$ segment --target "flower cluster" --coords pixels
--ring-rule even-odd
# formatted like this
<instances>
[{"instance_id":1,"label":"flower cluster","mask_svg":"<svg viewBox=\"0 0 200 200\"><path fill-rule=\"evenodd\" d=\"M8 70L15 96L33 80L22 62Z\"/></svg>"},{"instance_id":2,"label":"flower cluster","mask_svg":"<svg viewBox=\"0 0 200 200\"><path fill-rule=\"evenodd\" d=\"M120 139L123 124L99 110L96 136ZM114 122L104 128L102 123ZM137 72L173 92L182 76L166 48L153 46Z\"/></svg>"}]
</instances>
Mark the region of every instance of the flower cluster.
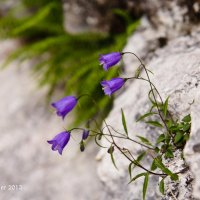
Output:
<instances>
[{"instance_id":1,"label":"flower cluster","mask_svg":"<svg viewBox=\"0 0 200 200\"><path fill-rule=\"evenodd\" d=\"M118 77L114 78L110 79L112 80L103 80L101 83L101 87L102 85L105 94L109 96L110 96L115 92L121 88L124 84L125 83L125 79ZM100 55L99 59L101 66L102 64L105 71L106 71L111 67L118 63L121 59L123 54L119 52L115 52L107 54L103 55Z\"/></svg>"},{"instance_id":2,"label":"flower cluster","mask_svg":"<svg viewBox=\"0 0 200 200\"><path fill-rule=\"evenodd\" d=\"M52 145L52 150L54 151L58 150L59 154L62 155L63 150L70 140L72 130L78 129L82 130L82 137L80 143L80 150L82 153L85 149L85 141L90 136L94 136L96 144L103 148L108 148L107 152L110 154L113 165L117 168L113 154L115 149L118 151L128 159L130 163L128 169L130 177L130 183L134 181L139 177L144 176L143 193L143 199L145 199L150 174L159 176L163 179L159 183L159 189L162 194L165 194L164 183L164 179L169 176L173 182L178 180L178 175L183 170L176 172L172 172L162 161L163 158L167 159L173 158L175 150L183 148L187 141L188 140L191 128L191 119L190 115L185 116L180 122L174 119L168 109L168 101L169 97L164 101L155 86L151 81L148 72L150 72L137 55L131 52L119 53L121 52L114 52L104 55L100 55L99 60L105 71L106 71L119 62L124 54L128 53L133 55L139 60L140 64L133 77L124 78L116 77L109 80L104 80L100 82L105 95L110 96L121 88L122 88L126 81L130 79L137 79L149 82L150 90L148 97L152 106L147 112L139 117L136 122L142 121L151 126L162 129L162 133L158 137L155 144L148 140L148 139L141 136L136 136L140 141L133 139L129 136L129 132L126 125L126 121L123 109L121 109L122 123L124 129L124 133L121 133L110 125L104 120L105 127L102 128L98 127L98 123L94 119L90 119L87 124L87 129L81 128L74 128L70 130L66 130L56 135L52 140L48 140L47 142ZM67 96L51 104L56 110L57 115L64 120L67 114L74 109L81 97L86 95L82 95L77 98L74 96ZM125 147L120 147L115 138L121 139L133 142L148 150L144 151L135 159L133 155L129 149ZM139 162L147 155L147 152L153 152L151 167L147 168ZM139 167L145 171L132 177L132 171L135 166ZM111 144L108 146L103 146L98 142L103 137ZM98 131L89 129L90 125L89 122L94 120ZM141 72L142 68L146 74L146 78L141 76ZM108 132L104 134L104 128L107 128ZM161 171L162 173L155 171L156 169ZM158 95L158 99L157 101L156 95Z\"/></svg>"},{"instance_id":3,"label":"flower cluster","mask_svg":"<svg viewBox=\"0 0 200 200\"><path fill-rule=\"evenodd\" d=\"M72 111L77 104L79 98L77 98L74 96L67 96L51 104L56 110L57 115L63 119L64 121L64 119L69 112ZM52 140L48 140L47 142L52 145L52 150L54 151L58 150L59 154L62 155L62 152L64 148L68 143L70 139L71 135L71 131L63 131L55 136ZM125 79L118 77L114 78L110 79L112 80L104 80L100 83L102 86L105 94L109 96L118 90L124 85L125 81ZM100 56L99 60L101 65L103 65L103 69L107 71L108 69L116 64L120 61L122 57L122 53L118 52L112 52L114 53L105 54ZM84 140L88 139L89 134L89 130L87 130L83 129L82 138L82 139L80 143L80 150L84 152Z\"/></svg>"}]
</instances>

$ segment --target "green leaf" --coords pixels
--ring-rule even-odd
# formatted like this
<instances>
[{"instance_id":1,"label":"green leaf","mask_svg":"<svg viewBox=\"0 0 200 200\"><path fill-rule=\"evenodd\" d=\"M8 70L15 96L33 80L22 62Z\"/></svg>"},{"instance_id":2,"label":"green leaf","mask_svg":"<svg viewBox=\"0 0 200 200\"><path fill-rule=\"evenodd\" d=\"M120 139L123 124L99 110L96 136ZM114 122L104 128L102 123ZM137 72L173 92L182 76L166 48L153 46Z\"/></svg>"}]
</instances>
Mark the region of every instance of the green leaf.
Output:
<instances>
[{"instance_id":1,"label":"green leaf","mask_svg":"<svg viewBox=\"0 0 200 200\"><path fill-rule=\"evenodd\" d=\"M169 121L168 119L166 123L168 128L170 128L171 127L173 123L172 120L169 119Z\"/></svg>"},{"instance_id":2,"label":"green leaf","mask_svg":"<svg viewBox=\"0 0 200 200\"><path fill-rule=\"evenodd\" d=\"M184 137L184 141L187 141L189 138L189 134L185 134Z\"/></svg>"},{"instance_id":3,"label":"green leaf","mask_svg":"<svg viewBox=\"0 0 200 200\"><path fill-rule=\"evenodd\" d=\"M141 136L137 136L141 141L142 142L150 146L153 146L149 140Z\"/></svg>"},{"instance_id":4,"label":"green leaf","mask_svg":"<svg viewBox=\"0 0 200 200\"><path fill-rule=\"evenodd\" d=\"M151 166L151 170L153 171L157 169L157 167L155 163L155 160L153 160Z\"/></svg>"},{"instance_id":5,"label":"green leaf","mask_svg":"<svg viewBox=\"0 0 200 200\"><path fill-rule=\"evenodd\" d=\"M125 116L122 108L121 108L122 122L124 129L125 132L128 136L128 132L126 122Z\"/></svg>"},{"instance_id":6,"label":"green leaf","mask_svg":"<svg viewBox=\"0 0 200 200\"><path fill-rule=\"evenodd\" d=\"M168 96L165 102L164 101L163 109L164 117L168 116L167 115L168 105L168 101L169 97Z\"/></svg>"},{"instance_id":7,"label":"green leaf","mask_svg":"<svg viewBox=\"0 0 200 200\"><path fill-rule=\"evenodd\" d=\"M156 143L158 144L164 141L165 141L165 134L161 134L157 139Z\"/></svg>"},{"instance_id":8,"label":"green leaf","mask_svg":"<svg viewBox=\"0 0 200 200\"><path fill-rule=\"evenodd\" d=\"M157 105L153 104L149 111L150 112L152 112L153 109L157 107L155 106Z\"/></svg>"},{"instance_id":9,"label":"green leaf","mask_svg":"<svg viewBox=\"0 0 200 200\"><path fill-rule=\"evenodd\" d=\"M145 173L145 175L143 187L143 200L145 200L146 196L147 189L149 180L149 173L147 173L149 172Z\"/></svg>"},{"instance_id":10,"label":"green leaf","mask_svg":"<svg viewBox=\"0 0 200 200\"><path fill-rule=\"evenodd\" d=\"M151 94L153 97L153 89L151 89L148 94L148 97L152 104L155 105L156 105L156 102L154 100L154 96L152 99Z\"/></svg>"},{"instance_id":11,"label":"green leaf","mask_svg":"<svg viewBox=\"0 0 200 200\"><path fill-rule=\"evenodd\" d=\"M146 123L156 127L158 127L162 128L163 126L157 121L146 121Z\"/></svg>"},{"instance_id":12,"label":"green leaf","mask_svg":"<svg viewBox=\"0 0 200 200\"><path fill-rule=\"evenodd\" d=\"M129 184L137 179L142 176L145 176L147 174L145 173L141 173L137 175L133 178L131 180L129 183Z\"/></svg>"},{"instance_id":13,"label":"green leaf","mask_svg":"<svg viewBox=\"0 0 200 200\"><path fill-rule=\"evenodd\" d=\"M144 152L143 152L140 154L138 156L136 160L138 162L139 162L143 159L146 154L145 150Z\"/></svg>"},{"instance_id":14,"label":"green leaf","mask_svg":"<svg viewBox=\"0 0 200 200\"><path fill-rule=\"evenodd\" d=\"M142 159L143 159L146 154L145 150L143 153L142 151L142 153L138 155L137 159L133 162L130 163L128 167L129 174L130 176L130 180L132 177L132 171L137 165L136 166L137 162L139 164ZM133 164L133 168L132 166Z\"/></svg>"},{"instance_id":15,"label":"green leaf","mask_svg":"<svg viewBox=\"0 0 200 200\"><path fill-rule=\"evenodd\" d=\"M177 132L174 139L174 142L177 143L180 141L181 141L181 140L183 137L183 133L179 132Z\"/></svg>"},{"instance_id":16,"label":"green leaf","mask_svg":"<svg viewBox=\"0 0 200 200\"><path fill-rule=\"evenodd\" d=\"M191 128L191 124L190 123L186 123L183 127L183 131L185 132L189 130Z\"/></svg>"},{"instance_id":17,"label":"green leaf","mask_svg":"<svg viewBox=\"0 0 200 200\"><path fill-rule=\"evenodd\" d=\"M133 162L131 162L128 167L128 170L129 174L131 180L132 177L132 166Z\"/></svg>"},{"instance_id":18,"label":"green leaf","mask_svg":"<svg viewBox=\"0 0 200 200\"><path fill-rule=\"evenodd\" d=\"M165 141L168 145L170 143L171 137L168 133L165 135Z\"/></svg>"},{"instance_id":19,"label":"green leaf","mask_svg":"<svg viewBox=\"0 0 200 200\"><path fill-rule=\"evenodd\" d=\"M137 159L136 160L135 159L136 163L140 163L140 162L144 157L146 154L145 150L143 153L142 151L142 153L138 155ZM136 166L133 162L134 166L133 168Z\"/></svg>"},{"instance_id":20,"label":"green leaf","mask_svg":"<svg viewBox=\"0 0 200 200\"><path fill-rule=\"evenodd\" d=\"M118 169L115 162L113 154L113 153L112 149L109 153L111 155L111 159L114 166L117 170L118 170ZM112 148L112 144L110 148L111 150Z\"/></svg>"},{"instance_id":21,"label":"green leaf","mask_svg":"<svg viewBox=\"0 0 200 200\"><path fill-rule=\"evenodd\" d=\"M155 161L155 163L158 168L159 168L165 173L171 177L171 179L176 181L177 179L178 181L178 175L173 173L167 168L165 166L160 159L156 158L154 159Z\"/></svg>"},{"instance_id":22,"label":"green leaf","mask_svg":"<svg viewBox=\"0 0 200 200\"><path fill-rule=\"evenodd\" d=\"M171 131L175 131L179 130L179 125L177 123L176 125L172 125L169 129Z\"/></svg>"},{"instance_id":23,"label":"green leaf","mask_svg":"<svg viewBox=\"0 0 200 200\"><path fill-rule=\"evenodd\" d=\"M164 178L160 181L159 186L159 190L164 196L164 189L165 191L164 186Z\"/></svg>"},{"instance_id":24,"label":"green leaf","mask_svg":"<svg viewBox=\"0 0 200 200\"><path fill-rule=\"evenodd\" d=\"M186 115L182 120L184 122L190 122L191 121L191 117L190 114Z\"/></svg>"},{"instance_id":25,"label":"green leaf","mask_svg":"<svg viewBox=\"0 0 200 200\"><path fill-rule=\"evenodd\" d=\"M168 148L165 154L165 158L173 158L174 156L172 150Z\"/></svg>"},{"instance_id":26,"label":"green leaf","mask_svg":"<svg viewBox=\"0 0 200 200\"><path fill-rule=\"evenodd\" d=\"M158 113L152 112L148 112L150 113L147 113L139 117L136 121L137 122L142 120L147 117Z\"/></svg>"}]
</instances>

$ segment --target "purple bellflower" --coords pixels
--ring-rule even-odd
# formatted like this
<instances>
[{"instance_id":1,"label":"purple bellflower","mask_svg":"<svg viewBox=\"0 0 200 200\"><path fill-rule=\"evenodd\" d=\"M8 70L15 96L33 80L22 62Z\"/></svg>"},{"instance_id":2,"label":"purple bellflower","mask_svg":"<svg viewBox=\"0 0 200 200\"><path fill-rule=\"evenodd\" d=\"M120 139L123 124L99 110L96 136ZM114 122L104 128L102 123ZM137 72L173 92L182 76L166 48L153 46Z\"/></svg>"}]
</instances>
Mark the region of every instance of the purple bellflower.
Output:
<instances>
[{"instance_id":1,"label":"purple bellflower","mask_svg":"<svg viewBox=\"0 0 200 200\"><path fill-rule=\"evenodd\" d=\"M110 80L109 81L105 80L101 82L101 84L103 88L105 94L109 96L111 96L111 94L112 94L116 91L118 90L124 85L125 81L123 78L116 77L118 78L113 78Z\"/></svg>"},{"instance_id":2,"label":"purple bellflower","mask_svg":"<svg viewBox=\"0 0 200 200\"><path fill-rule=\"evenodd\" d=\"M67 96L61 99L56 102L54 102L51 104L57 111L57 115L60 116L64 119L67 114L76 106L77 102L77 101L76 97L72 96Z\"/></svg>"},{"instance_id":3,"label":"purple bellflower","mask_svg":"<svg viewBox=\"0 0 200 200\"><path fill-rule=\"evenodd\" d=\"M83 130L82 139L82 140L86 140L87 139L89 135L89 131L87 130Z\"/></svg>"},{"instance_id":4,"label":"purple bellflower","mask_svg":"<svg viewBox=\"0 0 200 200\"><path fill-rule=\"evenodd\" d=\"M52 144L52 150L54 151L58 150L59 154L62 155L62 152L65 146L66 146L70 139L70 132L64 131L60 133L55 136L55 137L51 140L46 141L50 144Z\"/></svg>"},{"instance_id":5,"label":"purple bellflower","mask_svg":"<svg viewBox=\"0 0 200 200\"><path fill-rule=\"evenodd\" d=\"M99 59L101 66L102 64L105 71L106 71L111 67L115 65L121 60L122 56L123 55L119 52L115 52L111 53L102 55L100 55Z\"/></svg>"}]
</instances>

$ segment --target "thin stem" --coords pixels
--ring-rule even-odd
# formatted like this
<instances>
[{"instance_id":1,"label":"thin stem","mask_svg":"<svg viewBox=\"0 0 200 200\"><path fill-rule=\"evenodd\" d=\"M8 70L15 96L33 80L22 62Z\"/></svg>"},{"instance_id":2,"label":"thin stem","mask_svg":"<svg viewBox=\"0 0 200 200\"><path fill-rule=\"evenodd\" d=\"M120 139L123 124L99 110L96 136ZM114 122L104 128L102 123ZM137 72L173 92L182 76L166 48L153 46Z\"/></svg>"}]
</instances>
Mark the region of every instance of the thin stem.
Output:
<instances>
[{"instance_id":1,"label":"thin stem","mask_svg":"<svg viewBox=\"0 0 200 200\"><path fill-rule=\"evenodd\" d=\"M74 130L84 130L82 131L86 130L83 128L75 127L73 128L67 131L69 131L70 132Z\"/></svg>"},{"instance_id":2,"label":"thin stem","mask_svg":"<svg viewBox=\"0 0 200 200\"><path fill-rule=\"evenodd\" d=\"M147 172L154 175L162 176L166 176L168 174L160 173L156 173L149 170L144 167L137 162L135 162L137 161L133 158L133 160L128 157L119 146L115 143L113 143L117 148L128 160L132 162L137 166L141 168ZM132 157L133 157L132 155L128 149L126 149Z\"/></svg>"},{"instance_id":3,"label":"thin stem","mask_svg":"<svg viewBox=\"0 0 200 200\"><path fill-rule=\"evenodd\" d=\"M150 147L139 142L133 139L126 135L122 135L127 137L123 137L117 136L119 138L126 139L131 141L144 147L152 150L156 150L154 148ZM120 133L113 128L113 127L109 125L107 125L113 129L113 131L114 131L119 134L122 134Z\"/></svg>"},{"instance_id":4,"label":"thin stem","mask_svg":"<svg viewBox=\"0 0 200 200\"><path fill-rule=\"evenodd\" d=\"M129 161L133 162L134 161L130 159L122 150L116 143L109 127L109 126L105 120L104 118L103 121L105 124L108 130L109 134L109 136L110 136L112 140L112 144L126 157ZM166 174L161 174L150 171L144 167L137 163L136 164L136 165L146 171L151 174L162 176L166 176ZM91 97L94 104L99 110L99 108L95 101L91 96L86 94L87 96Z\"/></svg>"},{"instance_id":5,"label":"thin stem","mask_svg":"<svg viewBox=\"0 0 200 200\"><path fill-rule=\"evenodd\" d=\"M166 123L162 115L158 106L158 102L157 102L153 88L154 87L155 89L155 87L152 83L149 76L148 72L145 66L142 61L135 53L131 52L123 52L122 55L128 53L134 55L139 61L141 65L145 71L145 72L147 76L148 82L149 82L153 97L155 102L156 102L156 106L160 117L168 133L172 136L170 131L169 131ZM163 102L161 96L160 97L162 102Z\"/></svg>"}]
</instances>

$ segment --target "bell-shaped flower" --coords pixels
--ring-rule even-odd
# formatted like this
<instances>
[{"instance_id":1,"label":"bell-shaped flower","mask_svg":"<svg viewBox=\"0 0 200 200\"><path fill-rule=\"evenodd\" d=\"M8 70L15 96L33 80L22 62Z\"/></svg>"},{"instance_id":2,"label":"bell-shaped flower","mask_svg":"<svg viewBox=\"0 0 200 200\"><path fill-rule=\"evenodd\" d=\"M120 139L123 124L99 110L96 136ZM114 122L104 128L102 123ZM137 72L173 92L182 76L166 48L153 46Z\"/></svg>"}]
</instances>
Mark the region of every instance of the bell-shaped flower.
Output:
<instances>
[{"instance_id":1,"label":"bell-shaped flower","mask_svg":"<svg viewBox=\"0 0 200 200\"><path fill-rule=\"evenodd\" d=\"M82 140L86 140L88 138L89 134L89 130L83 130L82 139Z\"/></svg>"},{"instance_id":2,"label":"bell-shaped flower","mask_svg":"<svg viewBox=\"0 0 200 200\"><path fill-rule=\"evenodd\" d=\"M77 102L77 101L76 97L72 96L67 96L61 99L56 102L53 102L51 105L56 109L57 113L57 115L62 117L64 119L67 114L76 106Z\"/></svg>"},{"instance_id":3,"label":"bell-shaped flower","mask_svg":"<svg viewBox=\"0 0 200 200\"><path fill-rule=\"evenodd\" d=\"M115 65L121 60L122 56L123 55L119 52L112 52L112 53L101 55L100 55L99 59L101 66L102 64L105 71L106 71L111 67Z\"/></svg>"},{"instance_id":4,"label":"bell-shaped flower","mask_svg":"<svg viewBox=\"0 0 200 200\"><path fill-rule=\"evenodd\" d=\"M62 155L62 152L65 146L66 146L70 139L71 134L69 133L71 132L65 131L64 131L60 133L55 136L52 140L50 140L46 141L50 144L52 144L52 150L54 151L58 150L59 154Z\"/></svg>"},{"instance_id":5,"label":"bell-shaped flower","mask_svg":"<svg viewBox=\"0 0 200 200\"><path fill-rule=\"evenodd\" d=\"M109 81L105 80L101 82L101 84L103 88L105 94L109 96L111 96L111 94L112 94L116 91L118 90L124 85L125 81L123 78L116 77L118 78L113 78L110 80Z\"/></svg>"}]
</instances>

